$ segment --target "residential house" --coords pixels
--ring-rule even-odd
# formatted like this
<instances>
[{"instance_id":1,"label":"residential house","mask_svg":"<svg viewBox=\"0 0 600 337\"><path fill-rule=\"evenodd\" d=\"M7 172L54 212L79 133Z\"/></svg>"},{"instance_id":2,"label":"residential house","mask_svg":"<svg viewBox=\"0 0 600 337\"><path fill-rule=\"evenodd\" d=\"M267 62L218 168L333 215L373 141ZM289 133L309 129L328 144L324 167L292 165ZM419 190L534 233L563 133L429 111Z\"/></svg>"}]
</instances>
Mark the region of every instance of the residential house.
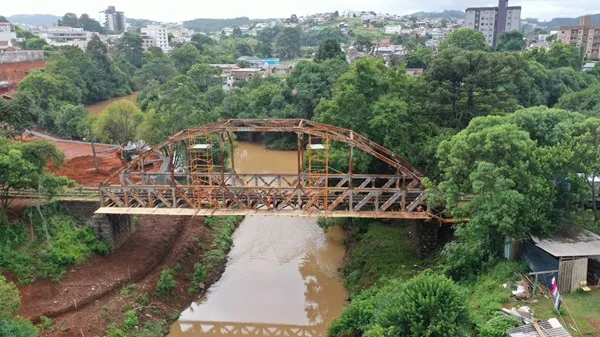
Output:
<instances>
[{"instance_id":1,"label":"residential house","mask_svg":"<svg viewBox=\"0 0 600 337\"><path fill-rule=\"evenodd\" d=\"M400 25L395 25L393 26L386 26L385 29L385 34L394 35L400 34L402 31L402 26Z\"/></svg>"},{"instance_id":2,"label":"residential house","mask_svg":"<svg viewBox=\"0 0 600 337\"><path fill-rule=\"evenodd\" d=\"M115 6L109 6L106 10L99 12L99 23L109 32L115 33L117 34L125 32L126 28L127 28L126 19L124 12L116 11Z\"/></svg>"},{"instance_id":3,"label":"residential house","mask_svg":"<svg viewBox=\"0 0 600 337\"><path fill-rule=\"evenodd\" d=\"M289 65L277 65L279 66L270 67L269 70L270 74L279 75L290 75L292 70L293 70L293 66Z\"/></svg>"},{"instance_id":4,"label":"residential house","mask_svg":"<svg viewBox=\"0 0 600 337\"><path fill-rule=\"evenodd\" d=\"M11 24L7 22L0 22L0 46L12 47L13 43L13 41L17 39L16 33L13 28Z\"/></svg>"}]
</instances>

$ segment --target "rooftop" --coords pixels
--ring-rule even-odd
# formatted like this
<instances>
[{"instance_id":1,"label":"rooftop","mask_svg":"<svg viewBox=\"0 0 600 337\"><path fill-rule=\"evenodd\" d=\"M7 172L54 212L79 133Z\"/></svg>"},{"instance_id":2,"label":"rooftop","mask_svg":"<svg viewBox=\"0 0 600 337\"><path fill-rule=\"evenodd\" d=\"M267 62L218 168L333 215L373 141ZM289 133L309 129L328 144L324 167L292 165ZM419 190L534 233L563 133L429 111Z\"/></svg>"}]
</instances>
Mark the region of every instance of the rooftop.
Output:
<instances>
[{"instance_id":1,"label":"rooftop","mask_svg":"<svg viewBox=\"0 0 600 337\"><path fill-rule=\"evenodd\" d=\"M551 238L542 238L532 235L531 237L536 246L556 257L594 256L600 256L600 236L583 229L570 227L572 228L564 228L555 233Z\"/></svg>"}]
</instances>

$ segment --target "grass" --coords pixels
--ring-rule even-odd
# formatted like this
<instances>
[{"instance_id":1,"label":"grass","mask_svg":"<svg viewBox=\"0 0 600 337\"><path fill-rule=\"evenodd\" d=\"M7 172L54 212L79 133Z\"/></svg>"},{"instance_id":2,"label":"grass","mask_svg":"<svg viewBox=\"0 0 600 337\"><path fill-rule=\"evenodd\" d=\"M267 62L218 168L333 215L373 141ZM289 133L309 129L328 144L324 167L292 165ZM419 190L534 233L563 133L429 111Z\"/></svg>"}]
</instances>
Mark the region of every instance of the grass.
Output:
<instances>
[{"instance_id":1,"label":"grass","mask_svg":"<svg viewBox=\"0 0 600 337\"><path fill-rule=\"evenodd\" d=\"M418 267L424 265L425 261L418 258L411 248L411 242L410 227L405 225L384 225L380 223L371 223L364 235L360 237L352 251L350 261L345 269L348 273L346 281L349 291L354 294L370 287L381 278L393 278L403 280L407 280L419 273L424 268Z\"/></svg>"},{"instance_id":2,"label":"grass","mask_svg":"<svg viewBox=\"0 0 600 337\"><path fill-rule=\"evenodd\" d=\"M577 333L573 328L578 329L583 336L600 336L600 291L596 290L591 292L579 292L563 295L563 304L560 315L554 308L553 300L549 298L540 297L537 302L530 305L537 319L544 320L551 318L558 318L565 327L575 336Z\"/></svg>"}]
</instances>

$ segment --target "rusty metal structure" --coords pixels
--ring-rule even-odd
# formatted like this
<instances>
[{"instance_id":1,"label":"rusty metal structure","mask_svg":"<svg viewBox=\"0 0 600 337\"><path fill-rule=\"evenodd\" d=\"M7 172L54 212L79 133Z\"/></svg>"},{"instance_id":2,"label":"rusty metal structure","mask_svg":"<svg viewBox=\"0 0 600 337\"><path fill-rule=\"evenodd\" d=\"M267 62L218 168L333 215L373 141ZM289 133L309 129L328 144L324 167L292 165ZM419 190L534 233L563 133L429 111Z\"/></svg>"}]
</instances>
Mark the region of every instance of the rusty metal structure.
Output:
<instances>
[{"instance_id":1,"label":"rusty metal structure","mask_svg":"<svg viewBox=\"0 0 600 337\"><path fill-rule=\"evenodd\" d=\"M427 204L427 198L422 183L423 175L403 158L353 131L307 120L295 119L243 120L228 120L179 132L123 167L102 183L100 187L101 208L95 213L103 214L208 215L288 215L293 216L428 219L435 217ZM293 133L297 135L297 172L293 174L244 174L236 172L233 155L230 162L225 161L227 150L233 153L235 134L247 132L275 133ZM388 165L392 174L358 174L353 171L354 151L359 149ZM348 171L344 173L335 172L330 166L330 150L334 143L338 143L348 150ZM144 163L151 154L161 154L162 165L158 172L146 171ZM110 184L118 178L120 183L116 185Z\"/></svg>"}]
</instances>

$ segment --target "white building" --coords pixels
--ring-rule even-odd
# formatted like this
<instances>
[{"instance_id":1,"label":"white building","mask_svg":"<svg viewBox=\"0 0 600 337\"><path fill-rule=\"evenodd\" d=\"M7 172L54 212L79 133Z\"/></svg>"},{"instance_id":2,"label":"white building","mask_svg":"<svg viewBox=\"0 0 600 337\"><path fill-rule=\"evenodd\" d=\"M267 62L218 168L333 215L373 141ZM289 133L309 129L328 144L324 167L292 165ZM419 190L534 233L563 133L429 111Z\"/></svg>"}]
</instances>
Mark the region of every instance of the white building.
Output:
<instances>
[{"instance_id":1,"label":"white building","mask_svg":"<svg viewBox=\"0 0 600 337\"><path fill-rule=\"evenodd\" d=\"M171 48L169 45L167 28L165 26L157 25L149 25L145 28L141 28L141 34L144 41L149 40L154 40L154 45L149 42L144 44L145 46L155 46L161 48L163 52L167 52L171 50Z\"/></svg>"},{"instance_id":2,"label":"white building","mask_svg":"<svg viewBox=\"0 0 600 337\"><path fill-rule=\"evenodd\" d=\"M124 12L116 11L115 6L109 6L106 10L99 12L99 21L102 26L109 32L116 33L121 33L125 31L127 27L126 26L126 20Z\"/></svg>"},{"instance_id":3,"label":"white building","mask_svg":"<svg viewBox=\"0 0 600 337\"><path fill-rule=\"evenodd\" d=\"M482 32L485 36L487 45L496 47L499 35L506 31L520 30L521 7L519 6L507 7L508 0L499 0L499 4L498 7L487 7L467 8L466 10L464 27L473 29Z\"/></svg>"},{"instance_id":4,"label":"white building","mask_svg":"<svg viewBox=\"0 0 600 337\"><path fill-rule=\"evenodd\" d=\"M82 28L76 28L61 26L54 27L47 27L39 30L39 37L45 40L50 45L59 47L62 46L76 46L84 50L86 49L88 43L91 38L93 33L86 31Z\"/></svg>"},{"instance_id":5,"label":"white building","mask_svg":"<svg viewBox=\"0 0 600 337\"><path fill-rule=\"evenodd\" d=\"M396 25L392 26L386 26L385 29L385 33L388 34L393 35L400 34L402 31L402 26L400 25Z\"/></svg>"}]
</instances>

